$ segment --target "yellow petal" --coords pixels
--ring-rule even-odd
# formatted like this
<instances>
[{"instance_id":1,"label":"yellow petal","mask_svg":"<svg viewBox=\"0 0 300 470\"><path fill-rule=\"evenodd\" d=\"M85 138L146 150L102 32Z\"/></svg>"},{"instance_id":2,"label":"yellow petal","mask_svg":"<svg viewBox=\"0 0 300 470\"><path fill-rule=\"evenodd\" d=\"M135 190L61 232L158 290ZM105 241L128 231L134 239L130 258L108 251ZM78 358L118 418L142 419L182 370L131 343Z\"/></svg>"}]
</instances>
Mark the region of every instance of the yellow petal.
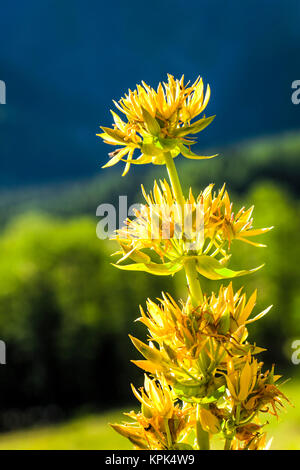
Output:
<instances>
[{"instance_id":1,"label":"yellow petal","mask_svg":"<svg viewBox=\"0 0 300 470\"><path fill-rule=\"evenodd\" d=\"M252 380L252 371L251 367L247 361L241 373L240 378L240 389L238 395L238 400L243 401L247 398L251 384Z\"/></svg>"}]
</instances>

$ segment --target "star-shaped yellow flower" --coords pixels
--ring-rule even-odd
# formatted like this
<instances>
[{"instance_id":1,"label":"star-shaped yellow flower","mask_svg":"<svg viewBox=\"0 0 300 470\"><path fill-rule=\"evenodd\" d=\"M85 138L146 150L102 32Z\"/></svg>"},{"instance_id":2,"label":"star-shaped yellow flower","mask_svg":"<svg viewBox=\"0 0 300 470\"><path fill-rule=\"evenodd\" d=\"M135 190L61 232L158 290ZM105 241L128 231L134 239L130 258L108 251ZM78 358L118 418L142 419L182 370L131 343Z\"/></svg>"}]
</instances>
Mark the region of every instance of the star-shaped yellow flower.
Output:
<instances>
[{"instance_id":1,"label":"star-shaped yellow flower","mask_svg":"<svg viewBox=\"0 0 300 470\"><path fill-rule=\"evenodd\" d=\"M113 128L101 127L103 133L97 135L101 137L105 143L119 147L109 154L111 158L104 167L110 167L121 161L126 161L124 175L128 172L131 164L144 164L148 163L159 164L165 164L164 155L167 151L174 158L181 152L186 158L197 159L210 158L214 156L209 157L197 155L191 151L190 146L196 142L193 135L201 131L211 123L214 117L203 117L198 121L191 123L194 118L203 112L207 105L210 97L210 89L208 85L205 94L203 80L199 77L192 85L184 84L184 76L176 80L172 75L168 75L167 83L159 83L156 91L144 82L133 91L129 90L125 97L114 103L118 110L125 115L125 122L115 112L111 110L114 122ZM139 158L133 159L134 150L140 150Z\"/></svg>"}]
</instances>

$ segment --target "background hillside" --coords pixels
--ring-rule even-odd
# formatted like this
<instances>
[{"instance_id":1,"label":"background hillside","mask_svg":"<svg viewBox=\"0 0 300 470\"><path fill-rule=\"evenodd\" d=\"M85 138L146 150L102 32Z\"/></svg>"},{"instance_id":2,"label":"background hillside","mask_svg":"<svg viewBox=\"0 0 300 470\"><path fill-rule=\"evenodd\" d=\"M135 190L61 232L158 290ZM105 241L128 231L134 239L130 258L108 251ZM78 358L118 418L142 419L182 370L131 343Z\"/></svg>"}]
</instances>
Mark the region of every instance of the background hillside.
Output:
<instances>
[{"instance_id":1,"label":"background hillside","mask_svg":"<svg viewBox=\"0 0 300 470\"><path fill-rule=\"evenodd\" d=\"M226 182L230 190L242 195L255 183L271 181L292 194L298 197L300 193L300 132L285 132L277 136L254 139L224 147L207 148L203 153L207 154L219 152L219 156L212 161L193 161L178 157L176 163L182 175L183 184L187 189L191 186L197 191L214 181L217 189ZM141 180L147 189L151 189L153 180L167 177L164 168L159 166L135 167L127 177L120 178L122 163L108 170L100 170L97 177L79 179L68 183L36 185L12 190L6 189L0 190L0 219L2 227L12 216L31 210L42 211L62 217L69 217L83 215L95 216L97 206L103 203L118 203L118 195L127 195L129 205L136 202L143 202L140 190Z\"/></svg>"}]
</instances>

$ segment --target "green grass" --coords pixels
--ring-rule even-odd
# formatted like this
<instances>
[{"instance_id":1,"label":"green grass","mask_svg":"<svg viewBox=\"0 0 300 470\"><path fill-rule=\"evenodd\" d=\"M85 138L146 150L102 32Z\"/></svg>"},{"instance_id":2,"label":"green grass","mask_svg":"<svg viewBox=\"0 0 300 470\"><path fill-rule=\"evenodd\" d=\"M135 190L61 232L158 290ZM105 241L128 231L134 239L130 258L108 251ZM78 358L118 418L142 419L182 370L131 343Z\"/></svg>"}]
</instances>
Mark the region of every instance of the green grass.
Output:
<instances>
[{"instance_id":1,"label":"green grass","mask_svg":"<svg viewBox=\"0 0 300 470\"><path fill-rule=\"evenodd\" d=\"M26 430L7 433L0 435L0 450L64 450L77 450L81 449L86 450L92 449L105 450L124 450L133 448L125 438L121 437L109 427L108 422L118 422L123 419L121 411L112 411L99 415L88 415L84 417L76 418L66 423L50 426ZM265 427L270 437L274 437L271 449L290 450L300 450L300 396L299 392L300 386L300 382L295 382L284 385L282 391L288 396L296 407L287 407L286 412L282 412L278 422L276 418L272 418L269 425Z\"/></svg>"},{"instance_id":2,"label":"green grass","mask_svg":"<svg viewBox=\"0 0 300 470\"><path fill-rule=\"evenodd\" d=\"M122 411L111 411L111 412L99 415L87 415L83 417L73 419L65 423L44 427L7 433L0 435L0 450L12 450L16 449L21 450L100 450L116 449L121 450L131 449L132 447L127 441L115 432L108 424L110 422L119 422L122 418Z\"/></svg>"}]
</instances>

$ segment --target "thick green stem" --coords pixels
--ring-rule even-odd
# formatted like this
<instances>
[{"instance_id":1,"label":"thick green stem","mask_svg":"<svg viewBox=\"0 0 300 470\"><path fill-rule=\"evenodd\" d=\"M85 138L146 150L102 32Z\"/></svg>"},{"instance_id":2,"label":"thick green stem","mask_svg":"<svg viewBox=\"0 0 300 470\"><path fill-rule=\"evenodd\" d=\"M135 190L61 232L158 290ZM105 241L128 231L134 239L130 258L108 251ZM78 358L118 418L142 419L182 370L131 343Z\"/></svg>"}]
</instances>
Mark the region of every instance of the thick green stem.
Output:
<instances>
[{"instance_id":1,"label":"thick green stem","mask_svg":"<svg viewBox=\"0 0 300 470\"><path fill-rule=\"evenodd\" d=\"M224 450L230 450L231 448L231 446L232 438L226 438L225 443Z\"/></svg>"},{"instance_id":2,"label":"thick green stem","mask_svg":"<svg viewBox=\"0 0 300 470\"><path fill-rule=\"evenodd\" d=\"M184 264L186 276L189 288L190 295L191 297L192 303L195 308L199 306L199 305L203 300L203 296L200 284L196 267L196 261L193 259L188 259Z\"/></svg>"},{"instance_id":3,"label":"thick green stem","mask_svg":"<svg viewBox=\"0 0 300 470\"><path fill-rule=\"evenodd\" d=\"M198 403L197 405L196 416L196 435L198 446L200 450L209 450L210 448L209 434L205 431L203 429L201 425L200 418L200 411L201 407Z\"/></svg>"},{"instance_id":4,"label":"thick green stem","mask_svg":"<svg viewBox=\"0 0 300 470\"><path fill-rule=\"evenodd\" d=\"M239 402L236 407L236 425L239 425L240 421L241 404L240 402Z\"/></svg>"},{"instance_id":5,"label":"thick green stem","mask_svg":"<svg viewBox=\"0 0 300 470\"><path fill-rule=\"evenodd\" d=\"M169 426L169 422L167 418L165 418L164 421L166 433L168 446L168 450L172 450L172 446L173 447L171 434Z\"/></svg>"},{"instance_id":6,"label":"thick green stem","mask_svg":"<svg viewBox=\"0 0 300 470\"><path fill-rule=\"evenodd\" d=\"M196 309L203 300L203 296L198 276L195 259L190 258L185 261L184 266L190 294L193 305ZM178 204L184 209L185 200L183 194L181 185L173 158L170 153L165 153L165 161L169 177L174 195ZM209 434L202 428L199 415L200 411L200 405L197 404L196 434L199 449L204 450L210 450Z\"/></svg>"},{"instance_id":7,"label":"thick green stem","mask_svg":"<svg viewBox=\"0 0 300 470\"><path fill-rule=\"evenodd\" d=\"M170 153L165 153L165 161L169 177L174 194L178 204L180 204L183 209L185 202L181 185L173 158Z\"/></svg>"},{"instance_id":8,"label":"thick green stem","mask_svg":"<svg viewBox=\"0 0 300 470\"><path fill-rule=\"evenodd\" d=\"M194 307L198 306L203 300L203 297L197 272L196 267L196 263L194 259L190 259L185 262L185 265L184 265L190 293ZM182 189L176 168L174 161L170 153L165 153L165 161L173 192L175 196L177 203L181 205L183 209L185 202Z\"/></svg>"}]
</instances>

